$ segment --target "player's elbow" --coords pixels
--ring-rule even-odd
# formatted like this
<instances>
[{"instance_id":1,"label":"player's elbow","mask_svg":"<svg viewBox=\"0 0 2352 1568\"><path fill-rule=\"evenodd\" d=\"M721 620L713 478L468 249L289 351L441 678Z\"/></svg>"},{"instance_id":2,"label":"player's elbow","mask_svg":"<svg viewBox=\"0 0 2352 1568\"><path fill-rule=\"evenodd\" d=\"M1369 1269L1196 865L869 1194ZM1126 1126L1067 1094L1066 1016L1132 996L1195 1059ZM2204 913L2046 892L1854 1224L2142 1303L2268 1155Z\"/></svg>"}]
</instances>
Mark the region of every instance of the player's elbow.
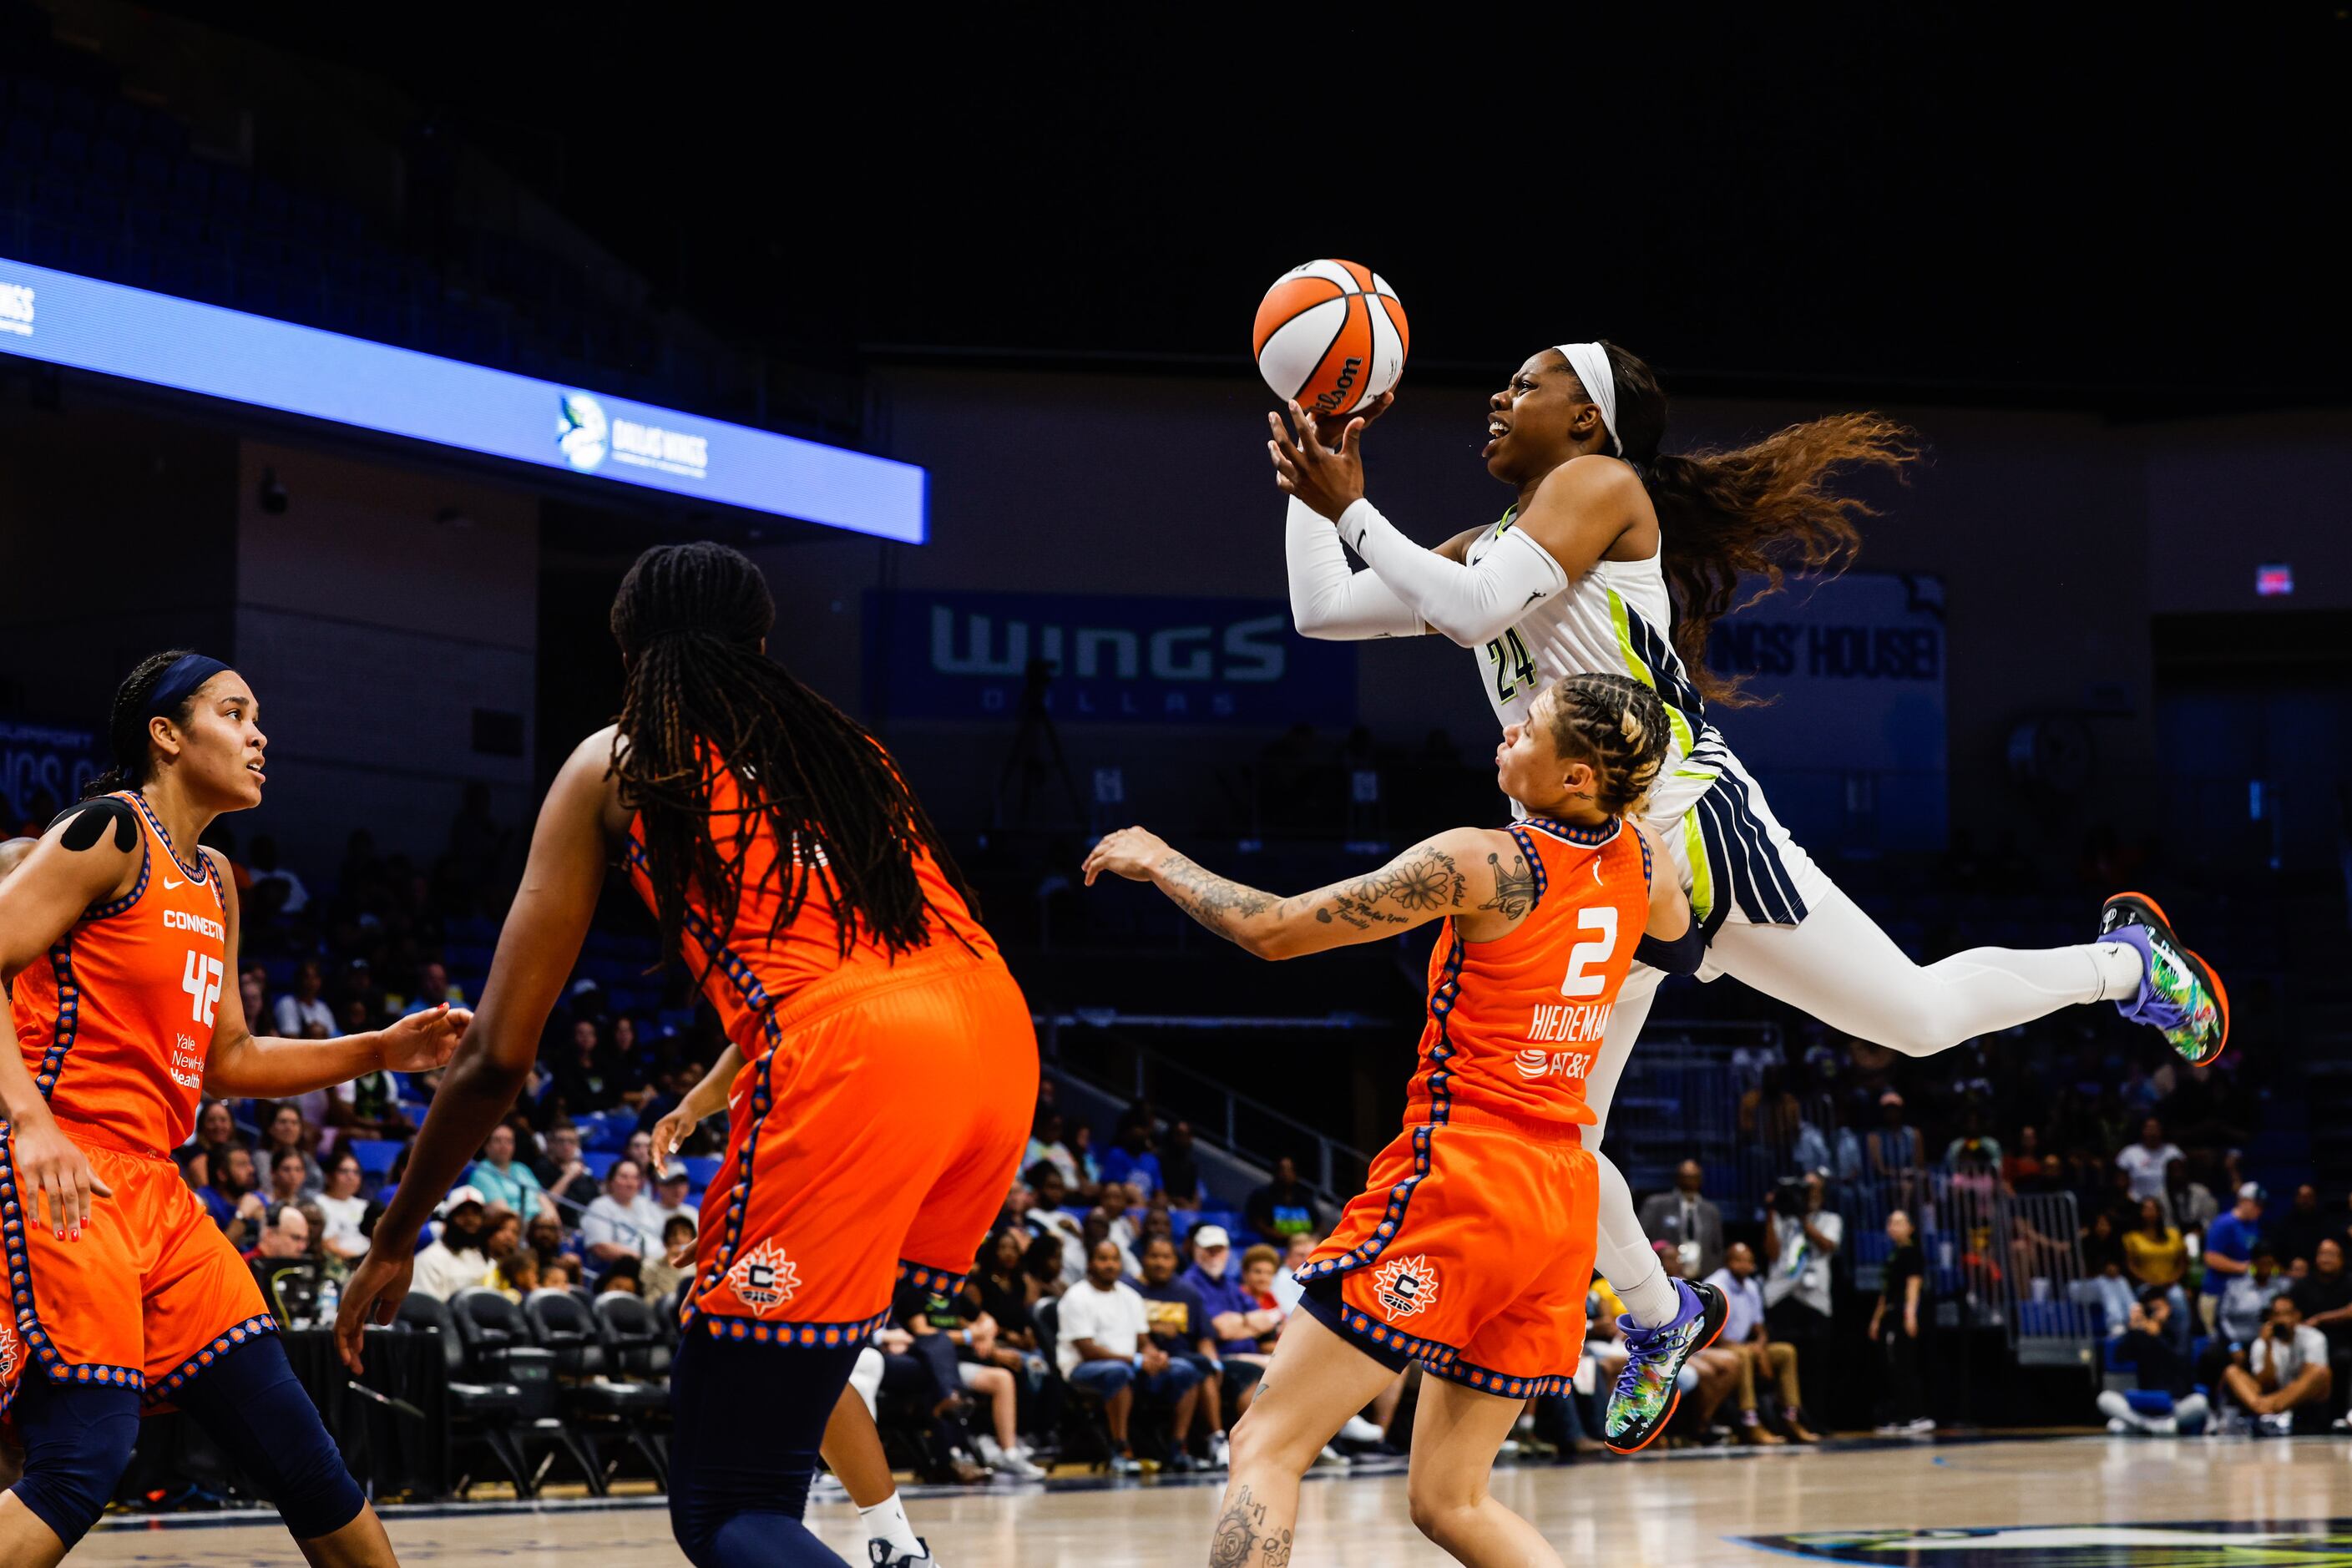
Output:
<instances>
[{"instance_id":1,"label":"player's elbow","mask_svg":"<svg viewBox=\"0 0 2352 1568\"><path fill-rule=\"evenodd\" d=\"M1269 928L1245 927L1234 936L1237 944L1253 956L1268 961L1279 961L1297 956L1307 950L1302 941L1284 925Z\"/></svg>"}]
</instances>

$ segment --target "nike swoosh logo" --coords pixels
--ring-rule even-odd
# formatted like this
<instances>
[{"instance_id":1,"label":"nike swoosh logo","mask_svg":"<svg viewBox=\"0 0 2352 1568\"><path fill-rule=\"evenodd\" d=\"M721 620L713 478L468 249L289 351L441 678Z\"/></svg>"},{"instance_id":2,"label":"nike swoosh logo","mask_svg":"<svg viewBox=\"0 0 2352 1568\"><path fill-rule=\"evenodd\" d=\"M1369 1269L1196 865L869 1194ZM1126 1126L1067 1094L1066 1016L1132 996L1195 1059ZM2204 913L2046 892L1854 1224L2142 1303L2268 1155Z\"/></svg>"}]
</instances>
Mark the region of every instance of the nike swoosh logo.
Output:
<instances>
[{"instance_id":1,"label":"nike swoosh logo","mask_svg":"<svg viewBox=\"0 0 2352 1568\"><path fill-rule=\"evenodd\" d=\"M1532 604L1543 596L1541 589L1530 593L1525 604Z\"/></svg>"},{"instance_id":2,"label":"nike swoosh logo","mask_svg":"<svg viewBox=\"0 0 2352 1568\"><path fill-rule=\"evenodd\" d=\"M184 880L170 879L168 876L163 879L163 888L166 890L173 889L185 884Z\"/></svg>"}]
</instances>

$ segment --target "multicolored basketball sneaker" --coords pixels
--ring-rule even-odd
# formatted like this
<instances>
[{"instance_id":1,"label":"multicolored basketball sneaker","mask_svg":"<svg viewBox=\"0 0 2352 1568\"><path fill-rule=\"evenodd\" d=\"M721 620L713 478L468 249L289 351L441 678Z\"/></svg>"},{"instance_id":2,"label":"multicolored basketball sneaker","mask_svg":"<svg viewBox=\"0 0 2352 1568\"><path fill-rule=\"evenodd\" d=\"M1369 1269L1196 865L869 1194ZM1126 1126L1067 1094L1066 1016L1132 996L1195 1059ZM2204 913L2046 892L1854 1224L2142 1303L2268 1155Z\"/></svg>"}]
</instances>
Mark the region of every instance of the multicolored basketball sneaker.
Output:
<instances>
[{"instance_id":1,"label":"multicolored basketball sneaker","mask_svg":"<svg viewBox=\"0 0 2352 1568\"><path fill-rule=\"evenodd\" d=\"M2219 977L2200 956L2180 943L2159 906L2145 894L2124 891L2109 898L2103 905L2099 931L2101 940L2123 942L2140 952L2146 970L2137 996L2116 1004L2124 1017L2158 1028L2180 1057L2192 1065L2203 1066L2216 1060L2227 1045L2230 1023L2229 1000Z\"/></svg>"},{"instance_id":2,"label":"multicolored basketball sneaker","mask_svg":"<svg viewBox=\"0 0 2352 1568\"><path fill-rule=\"evenodd\" d=\"M1675 1280L1682 1309L1674 1320L1656 1329L1643 1329L1628 1315L1619 1319L1628 1358L1612 1393L1604 1421L1604 1442L1616 1454L1633 1454L1643 1448L1666 1427L1679 1402L1678 1375L1691 1356L1714 1342L1727 1321L1727 1300L1717 1287Z\"/></svg>"}]
</instances>

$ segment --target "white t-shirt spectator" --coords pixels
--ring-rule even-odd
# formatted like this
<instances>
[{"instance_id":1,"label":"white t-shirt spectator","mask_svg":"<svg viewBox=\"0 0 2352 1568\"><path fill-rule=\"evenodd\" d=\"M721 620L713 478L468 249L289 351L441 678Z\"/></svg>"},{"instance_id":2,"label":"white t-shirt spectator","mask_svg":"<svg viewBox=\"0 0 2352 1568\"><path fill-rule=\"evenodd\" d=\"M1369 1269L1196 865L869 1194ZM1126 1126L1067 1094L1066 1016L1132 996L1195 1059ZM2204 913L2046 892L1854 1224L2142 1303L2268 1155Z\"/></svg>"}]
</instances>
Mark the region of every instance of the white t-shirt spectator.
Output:
<instances>
[{"instance_id":1,"label":"white t-shirt spectator","mask_svg":"<svg viewBox=\"0 0 2352 1568\"><path fill-rule=\"evenodd\" d=\"M439 1239L415 1255L411 1288L445 1301L467 1288L484 1284L493 1269L485 1255L469 1249L460 1252L452 1250Z\"/></svg>"},{"instance_id":2,"label":"white t-shirt spectator","mask_svg":"<svg viewBox=\"0 0 2352 1568\"><path fill-rule=\"evenodd\" d=\"M369 1245L360 1227L367 1207L367 1199L357 1194L339 1199L321 1194L315 1198L325 1218L324 1245L330 1255L345 1258L355 1258L365 1251Z\"/></svg>"},{"instance_id":3,"label":"white t-shirt spectator","mask_svg":"<svg viewBox=\"0 0 2352 1568\"><path fill-rule=\"evenodd\" d=\"M1788 1215L1773 1215L1771 1222L1780 1232L1780 1253L1761 1292L1768 1306L1791 1296L1825 1317L1832 1315L1832 1255L1815 1247L1804 1233L1804 1224L1808 1219L1815 1231L1838 1248L1843 1244L1843 1219L1826 1206L1802 1217Z\"/></svg>"},{"instance_id":4,"label":"white t-shirt spectator","mask_svg":"<svg viewBox=\"0 0 2352 1568\"><path fill-rule=\"evenodd\" d=\"M583 1210L579 1234L583 1249L605 1243L631 1248L646 1258L663 1256L661 1235L663 1217L660 1209L641 1191L629 1205L621 1205L608 1194L601 1194Z\"/></svg>"},{"instance_id":5,"label":"white t-shirt spectator","mask_svg":"<svg viewBox=\"0 0 2352 1568\"><path fill-rule=\"evenodd\" d=\"M1724 1291L1728 1308L1718 1342L1732 1345L1747 1343L1763 1320L1765 1308L1759 1276L1752 1272L1743 1280L1727 1266L1708 1276L1706 1282Z\"/></svg>"},{"instance_id":6,"label":"white t-shirt spectator","mask_svg":"<svg viewBox=\"0 0 2352 1568\"><path fill-rule=\"evenodd\" d=\"M2169 1142L2152 1151L2139 1142L2123 1149L2116 1157L2115 1163L2129 1176L2129 1193L2133 1202L2139 1202L2151 1197L2163 1198L2165 1194L2165 1170L2171 1161L2184 1159L2183 1152Z\"/></svg>"},{"instance_id":7,"label":"white t-shirt spectator","mask_svg":"<svg viewBox=\"0 0 2352 1568\"><path fill-rule=\"evenodd\" d=\"M1099 1349L1123 1358L1136 1354L1150 1327L1147 1307L1139 1294L1122 1280L1108 1290L1099 1289L1089 1279L1068 1289L1059 1306L1057 1360L1066 1379L1081 1360L1076 1346L1078 1340L1092 1340Z\"/></svg>"},{"instance_id":8,"label":"white t-shirt spectator","mask_svg":"<svg viewBox=\"0 0 2352 1568\"><path fill-rule=\"evenodd\" d=\"M2276 1382L2281 1388L2292 1382L2308 1366L2328 1364L2328 1345L2323 1331L2305 1324L2297 1326L2290 1346L2278 1346L2273 1339L2267 1326L2249 1349L2249 1366L2258 1379L2263 1374L2273 1352L2277 1352Z\"/></svg>"},{"instance_id":9,"label":"white t-shirt spectator","mask_svg":"<svg viewBox=\"0 0 2352 1568\"><path fill-rule=\"evenodd\" d=\"M339 1037L341 1032L336 1026L333 1012L321 996L305 1002L289 993L278 997L274 1007L279 1038L306 1038L308 1029L314 1025L324 1027L326 1037Z\"/></svg>"}]
</instances>

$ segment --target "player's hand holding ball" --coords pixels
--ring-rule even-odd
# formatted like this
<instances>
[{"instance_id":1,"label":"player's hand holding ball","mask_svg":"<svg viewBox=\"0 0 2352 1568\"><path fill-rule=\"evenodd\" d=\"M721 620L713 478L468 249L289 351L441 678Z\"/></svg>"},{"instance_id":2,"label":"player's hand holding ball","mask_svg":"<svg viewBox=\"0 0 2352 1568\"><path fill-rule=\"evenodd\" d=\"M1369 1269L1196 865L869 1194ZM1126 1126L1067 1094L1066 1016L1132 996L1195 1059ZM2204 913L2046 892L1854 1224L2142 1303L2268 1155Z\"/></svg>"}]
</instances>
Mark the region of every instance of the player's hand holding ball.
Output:
<instances>
[{"instance_id":1,"label":"player's hand holding ball","mask_svg":"<svg viewBox=\"0 0 2352 1568\"><path fill-rule=\"evenodd\" d=\"M1254 341L1260 374L1289 411L1294 430L1286 432L1278 416L1269 416L1278 486L1332 521L1364 492L1356 443L1364 426L1391 407L1410 339L1402 305L1385 280L1359 263L1322 258L1294 269L1276 281L1260 305L1254 326Z\"/></svg>"},{"instance_id":2,"label":"player's hand holding ball","mask_svg":"<svg viewBox=\"0 0 2352 1568\"><path fill-rule=\"evenodd\" d=\"M1085 885L1091 887L1101 873L1108 872L1132 880L1150 880L1153 868L1171 851L1164 840L1137 826L1109 833L1094 847L1084 864Z\"/></svg>"}]
</instances>

